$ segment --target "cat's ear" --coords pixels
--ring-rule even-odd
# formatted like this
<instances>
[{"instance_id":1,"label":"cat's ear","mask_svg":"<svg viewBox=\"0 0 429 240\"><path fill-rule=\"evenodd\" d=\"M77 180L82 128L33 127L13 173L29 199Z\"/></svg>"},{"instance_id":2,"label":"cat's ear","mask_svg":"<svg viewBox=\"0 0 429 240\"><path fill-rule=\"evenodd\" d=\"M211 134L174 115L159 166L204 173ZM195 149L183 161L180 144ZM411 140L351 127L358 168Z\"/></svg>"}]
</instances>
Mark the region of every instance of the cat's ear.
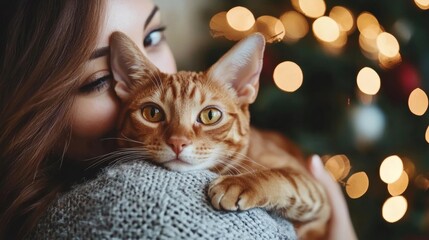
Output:
<instances>
[{"instance_id":1,"label":"cat's ear","mask_svg":"<svg viewBox=\"0 0 429 240\"><path fill-rule=\"evenodd\" d=\"M145 76L158 76L159 70L144 55L135 43L122 32L113 32L110 38L110 61L113 77L117 82L115 86L115 92L122 101L126 101L129 97L131 92L135 86L139 84Z\"/></svg>"},{"instance_id":2,"label":"cat's ear","mask_svg":"<svg viewBox=\"0 0 429 240\"><path fill-rule=\"evenodd\" d=\"M209 69L208 74L209 78L218 81L224 81L229 82L236 91L240 104L250 104L255 101L259 87L259 79L263 63L263 57L265 45L265 39L263 35L259 33L255 33L242 40L235 45L224 55Z\"/></svg>"}]
</instances>

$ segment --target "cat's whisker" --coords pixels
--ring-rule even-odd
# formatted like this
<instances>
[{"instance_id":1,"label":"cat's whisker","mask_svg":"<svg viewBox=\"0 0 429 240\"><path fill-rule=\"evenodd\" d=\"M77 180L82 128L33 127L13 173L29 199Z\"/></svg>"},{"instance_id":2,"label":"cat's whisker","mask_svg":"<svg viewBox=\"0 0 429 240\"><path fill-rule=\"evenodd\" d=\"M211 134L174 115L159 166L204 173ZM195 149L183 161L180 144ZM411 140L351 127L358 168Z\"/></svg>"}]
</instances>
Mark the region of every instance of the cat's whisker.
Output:
<instances>
[{"instance_id":1,"label":"cat's whisker","mask_svg":"<svg viewBox=\"0 0 429 240\"><path fill-rule=\"evenodd\" d=\"M143 145L144 145L144 143L140 141L132 139L126 136L122 133L121 135L123 138L121 139L129 142L137 143Z\"/></svg>"},{"instance_id":2,"label":"cat's whisker","mask_svg":"<svg viewBox=\"0 0 429 240\"><path fill-rule=\"evenodd\" d=\"M126 156L129 157L133 157L134 159L138 158L142 158L150 157L150 155L144 147L135 147L131 148L123 148L113 152L96 157L84 160L87 161L94 161L92 164L87 167L87 169L92 168L109 161L113 162Z\"/></svg>"},{"instance_id":3,"label":"cat's whisker","mask_svg":"<svg viewBox=\"0 0 429 240\"><path fill-rule=\"evenodd\" d=\"M160 75L159 71L156 71L156 75L158 76L156 76L159 81L159 87L162 93L164 90L164 88L162 78Z\"/></svg>"},{"instance_id":4,"label":"cat's whisker","mask_svg":"<svg viewBox=\"0 0 429 240\"><path fill-rule=\"evenodd\" d=\"M231 163L231 165L235 165L234 164L238 167L240 167L247 172L251 173L255 171L254 167L255 165L262 168L263 169L268 169L268 168L246 156L247 155L238 152L226 150L222 154L227 158L229 158L227 157L235 154L242 157L238 160L232 160ZM253 168L252 166L253 164Z\"/></svg>"},{"instance_id":5,"label":"cat's whisker","mask_svg":"<svg viewBox=\"0 0 429 240\"><path fill-rule=\"evenodd\" d=\"M241 160L243 161L247 161L257 166L262 168L263 169L268 169L267 167L261 164L257 161L252 159L246 155L242 153L238 152L235 152L230 150L226 150L224 151L229 152L233 154L237 154L237 155L242 157Z\"/></svg>"},{"instance_id":6,"label":"cat's whisker","mask_svg":"<svg viewBox=\"0 0 429 240\"><path fill-rule=\"evenodd\" d=\"M234 175L238 173L242 173L241 172L237 167L232 164L233 163L227 160L222 160L224 159L220 160L219 159L219 163L223 164L225 166L221 172L222 173L224 171L228 172L230 175Z\"/></svg>"},{"instance_id":7,"label":"cat's whisker","mask_svg":"<svg viewBox=\"0 0 429 240\"><path fill-rule=\"evenodd\" d=\"M149 77L152 82L156 87L157 89L161 90L161 93L163 89L162 84L162 79L159 75L159 72L157 71L155 71L155 73L152 71L149 72ZM157 75L157 76L155 75L156 73Z\"/></svg>"}]
</instances>

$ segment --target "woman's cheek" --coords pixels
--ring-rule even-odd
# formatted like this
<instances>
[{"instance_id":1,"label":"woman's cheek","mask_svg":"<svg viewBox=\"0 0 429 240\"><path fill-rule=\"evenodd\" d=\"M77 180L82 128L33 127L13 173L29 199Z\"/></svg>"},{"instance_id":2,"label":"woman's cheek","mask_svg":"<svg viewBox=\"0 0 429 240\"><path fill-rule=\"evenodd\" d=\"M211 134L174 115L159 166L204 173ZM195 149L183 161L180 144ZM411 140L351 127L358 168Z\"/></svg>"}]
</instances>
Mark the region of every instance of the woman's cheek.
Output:
<instances>
[{"instance_id":1,"label":"woman's cheek","mask_svg":"<svg viewBox=\"0 0 429 240\"><path fill-rule=\"evenodd\" d=\"M72 130L74 136L85 139L94 139L103 137L114 129L115 127L119 111L119 103L115 95L110 91L96 96L78 96L72 108L73 113Z\"/></svg>"}]
</instances>

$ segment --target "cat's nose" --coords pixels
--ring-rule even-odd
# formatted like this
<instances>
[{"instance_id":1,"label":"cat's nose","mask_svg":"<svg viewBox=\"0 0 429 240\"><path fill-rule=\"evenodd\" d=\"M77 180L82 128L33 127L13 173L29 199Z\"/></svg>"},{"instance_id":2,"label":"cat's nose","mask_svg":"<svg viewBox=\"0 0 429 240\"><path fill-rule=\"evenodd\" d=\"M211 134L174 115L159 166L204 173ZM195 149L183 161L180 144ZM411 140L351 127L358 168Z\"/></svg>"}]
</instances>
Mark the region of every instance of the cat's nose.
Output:
<instances>
[{"instance_id":1,"label":"cat's nose","mask_svg":"<svg viewBox=\"0 0 429 240\"><path fill-rule=\"evenodd\" d=\"M185 147L191 144L192 143L190 139L186 137L180 136L171 136L167 141L167 142L169 145L177 155L179 155Z\"/></svg>"}]
</instances>

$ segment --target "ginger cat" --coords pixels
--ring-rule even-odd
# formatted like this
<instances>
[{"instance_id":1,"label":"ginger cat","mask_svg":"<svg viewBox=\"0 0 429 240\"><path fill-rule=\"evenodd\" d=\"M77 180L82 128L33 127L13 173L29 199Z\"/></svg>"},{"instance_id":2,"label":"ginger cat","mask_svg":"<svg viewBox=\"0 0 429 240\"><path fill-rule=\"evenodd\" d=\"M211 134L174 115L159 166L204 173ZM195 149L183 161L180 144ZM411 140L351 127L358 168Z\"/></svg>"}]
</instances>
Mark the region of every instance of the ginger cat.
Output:
<instances>
[{"instance_id":1,"label":"ginger cat","mask_svg":"<svg viewBox=\"0 0 429 240\"><path fill-rule=\"evenodd\" d=\"M182 171L209 169L221 175L210 186L208 192L213 207L220 210L233 211L261 207L278 213L294 222L300 239L313 239L325 234L327 222L330 216L330 208L323 187L308 173L303 164L303 158L298 154L291 152L291 143L278 134L260 131L250 126L249 104L253 103L257 95L265 45L265 38L259 34L254 34L239 42L206 72L179 72L175 74L166 74L160 71L142 54L137 46L123 33L116 32L111 35L111 62L114 78L117 82L115 89L123 104L119 127L121 140L119 142L120 147L138 149L144 157L171 170Z\"/></svg>"}]
</instances>

